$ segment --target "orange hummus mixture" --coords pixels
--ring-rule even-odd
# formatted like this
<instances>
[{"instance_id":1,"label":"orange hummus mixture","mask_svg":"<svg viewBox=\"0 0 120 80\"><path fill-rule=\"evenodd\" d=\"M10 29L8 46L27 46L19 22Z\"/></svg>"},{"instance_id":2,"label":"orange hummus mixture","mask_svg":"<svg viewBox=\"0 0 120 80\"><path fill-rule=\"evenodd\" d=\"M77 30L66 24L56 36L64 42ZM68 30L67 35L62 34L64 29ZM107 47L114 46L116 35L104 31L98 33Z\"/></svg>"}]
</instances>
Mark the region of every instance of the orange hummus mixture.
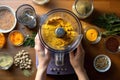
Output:
<instances>
[{"instance_id":1,"label":"orange hummus mixture","mask_svg":"<svg viewBox=\"0 0 120 80\"><path fill-rule=\"evenodd\" d=\"M64 50L65 48L66 47L72 43L76 38L78 35L78 34L75 29L72 25L72 24L66 21L60 17L54 17L50 19L46 22L46 23L42 25L42 31L41 29L42 33L43 39L47 45L54 49L60 50ZM56 37L55 30L60 27L61 27L65 30L65 34L66 33L62 38Z\"/></svg>"}]
</instances>

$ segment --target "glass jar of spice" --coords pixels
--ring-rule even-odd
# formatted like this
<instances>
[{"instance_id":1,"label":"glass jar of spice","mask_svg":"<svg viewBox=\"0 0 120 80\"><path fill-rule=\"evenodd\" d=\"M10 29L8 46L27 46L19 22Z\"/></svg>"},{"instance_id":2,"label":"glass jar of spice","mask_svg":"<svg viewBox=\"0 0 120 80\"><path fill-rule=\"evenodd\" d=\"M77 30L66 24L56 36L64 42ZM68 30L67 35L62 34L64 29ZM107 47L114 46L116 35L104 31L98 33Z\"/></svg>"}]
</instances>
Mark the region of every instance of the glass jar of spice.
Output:
<instances>
[{"instance_id":1,"label":"glass jar of spice","mask_svg":"<svg viewBox=\"0 0 120 80\"><path fill-rule=\"evenodd\" d=\"M72 7L73 12L79 17L77 18L83 19L88 17L93 11L93 0L75 0L75 1Z\"/></svg>"}]
</instances>

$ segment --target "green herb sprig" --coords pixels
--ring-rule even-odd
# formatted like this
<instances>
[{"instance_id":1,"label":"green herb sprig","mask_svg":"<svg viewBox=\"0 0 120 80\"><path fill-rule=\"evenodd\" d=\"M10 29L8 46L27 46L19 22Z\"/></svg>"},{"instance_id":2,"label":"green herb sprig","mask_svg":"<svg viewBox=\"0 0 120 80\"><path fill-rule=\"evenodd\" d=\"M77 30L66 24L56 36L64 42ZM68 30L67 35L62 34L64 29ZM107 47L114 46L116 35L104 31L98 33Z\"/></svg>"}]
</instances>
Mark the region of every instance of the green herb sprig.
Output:
<instances>
[{"instance_id":1,"label":"green herb sprig","mask_svg":"<svg viewBox=\"0 0 120 80\"><path fill-rule=\"evenodd\" d=\"M35 45L34 39L37 33L35 32L33 32L32 35L30 35L26 36L25 40L23 44L24 47L28 46L32 47L36 46Z\"/></svg>"},{"instance_id":2,"label":"green herb sprig","mask_svg":"<svg viewBox=\"0 0 120 80\"><path fill-rule=\"evenodd\" d=\"M116 17L116 14L112 13L108 13L110 14L105 14L101 15L93 21L94 24L101 28L107 29L106 30L106 31L101 34L105 36L112 35L120 35L120 19L117 15Z\"/></svg>"}]
</instances>

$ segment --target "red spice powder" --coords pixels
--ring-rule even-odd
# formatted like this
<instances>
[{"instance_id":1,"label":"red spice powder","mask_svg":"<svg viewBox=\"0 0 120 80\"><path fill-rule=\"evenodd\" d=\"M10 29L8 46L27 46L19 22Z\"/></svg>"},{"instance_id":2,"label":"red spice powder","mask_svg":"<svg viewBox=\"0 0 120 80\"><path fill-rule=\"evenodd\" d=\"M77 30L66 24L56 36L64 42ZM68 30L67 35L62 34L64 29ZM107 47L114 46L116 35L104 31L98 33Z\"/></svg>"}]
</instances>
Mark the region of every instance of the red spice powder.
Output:
<instances>
[{"instance_id":1,"label":"red spice powder","mask_svg":"<svg viewBox=\"0 0 120 80\"><path fill-rule=\"evenodd\" d=\"M110 51L113 52L117 52L118 50L119 45L119 41L114 37L110 37L109 40L108 38L105 44L106 48Z\"/></svg>"}]
</instances>

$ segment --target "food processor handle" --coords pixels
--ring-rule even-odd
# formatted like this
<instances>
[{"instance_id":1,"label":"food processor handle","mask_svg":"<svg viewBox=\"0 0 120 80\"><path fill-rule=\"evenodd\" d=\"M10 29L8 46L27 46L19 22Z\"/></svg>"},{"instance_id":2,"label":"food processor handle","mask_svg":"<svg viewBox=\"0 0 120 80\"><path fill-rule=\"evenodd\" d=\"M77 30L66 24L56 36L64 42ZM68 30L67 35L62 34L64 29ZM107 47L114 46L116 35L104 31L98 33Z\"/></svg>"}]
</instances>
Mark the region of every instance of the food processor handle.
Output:
<instances>
[{"instance_id":1,"label":"food processor handle","mask_svg":"<svg viewBox=\"0 0 120 80\"><path fill-rule=\"evenodd\" d=\"M64 64L64 53L55 53L55 65L58 66L63 66Z\"/></svg>"}]
</instances>

